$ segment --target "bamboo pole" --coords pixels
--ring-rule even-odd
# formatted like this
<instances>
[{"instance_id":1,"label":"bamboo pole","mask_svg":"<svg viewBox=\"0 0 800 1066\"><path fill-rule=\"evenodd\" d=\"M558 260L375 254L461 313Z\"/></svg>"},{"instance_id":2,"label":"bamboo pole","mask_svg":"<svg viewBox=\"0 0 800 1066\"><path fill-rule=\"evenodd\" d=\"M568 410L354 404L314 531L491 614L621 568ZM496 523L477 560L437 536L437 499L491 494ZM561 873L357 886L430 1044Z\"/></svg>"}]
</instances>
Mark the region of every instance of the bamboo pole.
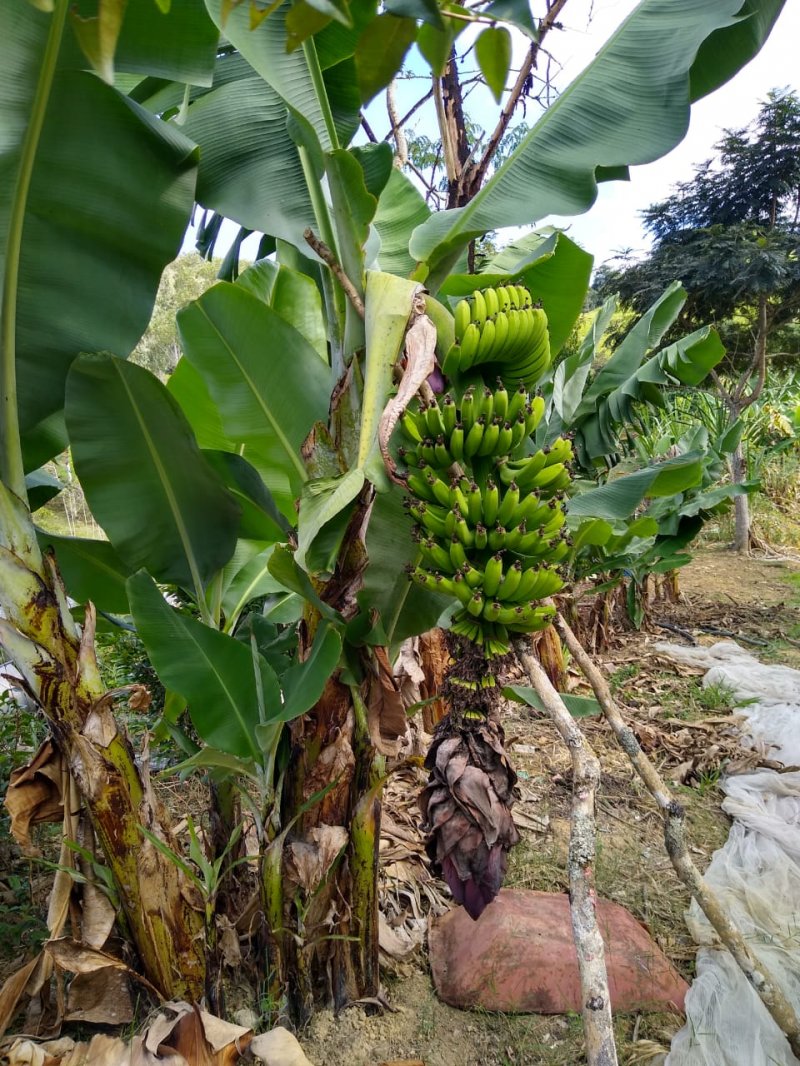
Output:
<instances>
[{"instance_id":1,"label":"bamboo pole","mask_svg":"<svg viewBox=\"0 0 800 1066\"><path fill-rule=\"evenodd\" d=\"M582 998L582 1016L586 1042L586 1053L589 1066L616 1066L618 1061L614 1040L612 1016L603 942L597 922L593 866L596 849L594 810L596 790L600 779L599 761L530 648L529 641L522 639L514 641L516 655L571 755L573 768L573 797L568 865L570 905L573 933L578 958Z\"/></svg>"},{"instance_id":2,"label":"bamboo pole","mask_svg":"<svg viewBox=\"0 0 800 1066\"><path fill-rule=\"evenodd\" d=\"M679 879L686 885L723 944L728 950L788 1041L794 1054L800 1058L800 1024L794 1009L773 977L749 948L742 934L725 911L718 897L705 880L688 853L684 837L685 812L639 744L633 731L626 723L605 679L562 616L558 614L554 622L570 652L591 685L599 704L619 743L663 813L666 850Z\"/></svg>"}]
</instances>

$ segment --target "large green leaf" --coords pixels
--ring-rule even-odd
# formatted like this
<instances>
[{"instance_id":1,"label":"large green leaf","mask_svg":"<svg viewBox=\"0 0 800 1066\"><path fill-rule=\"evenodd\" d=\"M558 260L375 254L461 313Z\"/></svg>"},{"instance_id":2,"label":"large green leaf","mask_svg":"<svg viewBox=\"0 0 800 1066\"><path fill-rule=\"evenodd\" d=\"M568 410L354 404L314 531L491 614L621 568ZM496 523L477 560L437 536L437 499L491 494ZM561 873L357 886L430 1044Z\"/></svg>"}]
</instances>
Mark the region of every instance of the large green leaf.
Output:
<instances>
[{"instance_id":1,"label":"large green leaf","mask_svg":"<svg viewBox=\"0 0 800 1066\"><path fill-rule=\"evenodd\" d=\"M409 276L416 266L416 262L409 253L409 242L413 231L432 215L424 199L414 184L399 169L394 168L384 189L380 195L374 225L380 237L381 243L378 259L379 268L383 271L404 276Z\"/></svg>"},{"instance_id":2,"label":"large green leaf","mask_svg":"<svg viewBox=\"0 0 800 1066\"><path fill-rule=\"evenodd\" d=\"M29 142L33 167L24 218L17 293L8 295L15 301L18 402L22 431L29 430L49 414L63 408L64 384L70 363L79 351L107 350L126 357L148 325L161 272L178 251L192 208L197 159L194 147L176 128L163 124L95 76L82 70L57 70L38 143ZM15 250L8 247L13 205L24 191L24 174L19 168L26 130L32 129L31 114L47 36L53 17L36 10L27 0L8 0L0 5L0 226L3 278L9 254L15 259ZM64 56L85 65L74 46Z\"/></svg>"},{"instance_id":3,"label":"large green leaf","mask_svg":"<svg viewBox=\"0 0 800 1066\"><path fill-rule=\"evenodd\" d=\"M178 314L179 333L185 356L200 373L220 414L225 434L234 444L251 444L271 472L270 492L298 495L306 474L299 450L313 423L327 417L332 373L302 335L262 301L242 287L220 282ZM263 475L264 469L248 455Z\"/></svg>"},{"instance_id":4,"label":"large green leaf","mask_svg":"<svg viewBox=\"0 0 800 1066\"><path fill-rule=\"evenodd\" d=\"M327 101L317 94L312 75L303 49L287 52L285 18L289 5L285 3L255 28L251 30L249 4L243 3L227 11L224 19L222 11L230 6L224 0L205 0L210 15L225 36L275 92L279 94L287 107L310 123L323 150L332 148L329 125L331 117L325 113Z\"/></svg>"},{"instance_id":5,"label":"large green leaf","mask_svg":"<svg viewBox=\"0 0 800 1066\"><path fill-rule=\"evenodd\" d=\"M655 347L676 319L688 296L679 282L672 283L634 325L599 372L584 396L577 413L578 418L594 410L598 399L623 386L640 367L646 354Z\"/></svg>"},{"instance_id":6,"label":"large green leaf","mask_svg":"<svg viewBox=\"0 0 800 1066\"><path fill-rule=\"evenodd\" d=\"M260 78L253 76L223 85L202 96L191 105L183 129L201 148L197 193L198 202L252 230L259 231L287 240L301 248L307 248L303 236L304 228L314 225L314 214L305 177L296 146L287 133L286 105L277 92Z\"/></svg>"},{"instance_id":7,"label":"large green leaf","mask_svg":"<svg viewBox=\"0 0 800 1066\"><path fill-rule=\"evenodd\" d=\"M687 294L676 281L634 326L601 370L581 401L572 424L578 430L577 443L578 453L585 462L617 451L619 427L631 421L636 402L645 401L659 407L664 405L662 386L670 384L698 385L723 358L726 350L714 328L704 327L670 345L644 361L647 354L673 323L684 303Z\"/></svg>"},{"instance_id":8,"label":"large green leaf","mask_svg":"<svg viewBox=\"0 0 800 1066\"><path fill-rule=\"evenodd\" d=\"M241 273L236 282L239 286L247 289L270 305L277 313L302 334L326 363L328 358L328 348L326 327L320 291L313 279L306 274L268 259L261 259Z\"/></svg>"},{"instance_id":9,"label":"large green leaf","mask_svg":"<svg viewBox=\"0 0 800 1066\"><path fill-rule=\"evenodd\" d=\"M404 567L417 562L419 551L412 537L413 520L402 505L403 493L394 487L390 492L376 494L368 528L366 544L368 561L358 601L363 612L377 611L391 646L395 647L408 637L420 634L434 627L451 600L428 592L409 579Z\"/></svg>"},{"instance_id":10,"label":"large green leaf","mask_svg":"<svg viewBox=\"0 0 800 1066\"><path fill-rule=\"evenodd\" d=\"M281 714L282 704L276 675L264 658L257 654L255 658L249 646L194 619L169 605L149 575L140 571L128 580L128 591L132 614L140 637L163 684L186 699L192 721L199 735L206 743L232 755L260 759L255 731L260 722L257 680L261 687L266 718L271 720Z\"/></svg>"},{"instance_id":11,"label":"large green leaf","mask_svg":"<svg viewBox=\"0 0 800 1066\"><path fill-rule=\"evenodd\" d=\"M73 364L67 384L67 421L75 465L89 505L120 557L131 570L146 567L157 579L181 584L196 593L226 563L234 551L240 510L218 474L202 456L190 427L174 399L156 377L141 367L107 356L81 356Z\"/></svg>"},{"instance_id":12,"label":"large green leaf","mask_svg":"<svg viewBox=\"0 0 800 1066\"><path fill-rule=\"evenodd\" d=\"M669 152L686 135L691 101L719 86L759 50L784 0L750 0L743 6L741 0L706 0L702 3L671 0L643 0L598 54L593 62L546 111L525 139L467 207L435 214L415 232L410 248L412 256L431 265L434 283L439 284L456 254L473 237L501 227L530 224L551 214L572 215L586 211L596 199L598 168L617 168L650 162ZM735 16L760 12L744 31Z\"/></svg>"},{"instance_id":13,"label":"large green leaf","mask_svg":"<svg viewBox=\"0 0 800 1066\"><path fill-rule=\"evenodd\" d=\"M560 697L570 714L576 718L602 715L602 709L596 700L592 697L566 693L559 693ZM512 685L503 688L503 695L519 703L525 704L539 711L545 712L545 708L540 698L535 690L529 687L517 685Z\"/></svg>"},{"instance_id":14,"label":"large green leaf","mask_svg":"<svg viewBox=\"0 0 800 1066\"><path fill-rule=\"evenodd\" d=\"M304 485L300 503L298 530L298 543L295 559L297 564L312 573L325 573L332 569L346 528L350 504L357 498L364 484L365 476L361 468L357 467L338 477L327 477L310 480ZM317 566L313 565L309 556L310 549L325 528L339 518L344 512L344 521L337 521L334 537Z\"/></svg>"},{"instance_id":15,"label":"large green leaf","mask_svg":"<svg viewBox=\"0 0 800 1066\"><path fill-rule=\"evenodd\" d=\"M670 496L701 483L703 472L703 462L697 453L692 453L622 476L617 477L603 485L580 493L569 500L567 511L570 518L581 517L594 517L612 520L625 519L631 516L645 497Z\"/></svg>"},{"instance_id":16,"label":"large green leaf","mask_svg":"<svg viewBox=\"0 0 800 1066\"><path fill-rule=\"evenodd\" d=\"M281 680L284 696L284 704L275 720L288 722L298 717L312 707L320 698L328 680L338 666L342 647L342 639L338 628L323 622L318 627L310 653L307 659L290 667L282 676Z\"/></svg>"},{"instance_id":17,"label":"large green leaf","mask_svg":"<svg viewBox=\"0 0 800 1066\"><path fill-rule=\"evenodd\" d=\"M154 76L200 86L209 86L212 80L219 36L219 32L202 5L195 0L170 0L167 11L152 0L129 0L114 58L116 70Z\"/></svg>"},{"instance_id":18,"label":"large green leaf","mask_svg":"<svg viewBox=\"0 0 800 1066\"><path fill-rule=\"evenodd\" d=\"M241 516L238 534L240 538L264 541L283 541L291 527L279 510L256 468L239 454L226 451L204 450L204 458L219 474L228 490L236 501L241 511Z\"/></svg>"},{"instance_id":19,"label":"large green leaf","mask_svg":"<svg viewBox=\"0 0 800 1066\"><path fill-rule=\"evenodd\" d=\"M80 605L92 601L98 609L115 614L129 614L126 583L131 571L122 561L110 543L105 541L55 535L38 529L37 536L41 550L53 549L68 595Z\"/></svg>"}]
</instances>

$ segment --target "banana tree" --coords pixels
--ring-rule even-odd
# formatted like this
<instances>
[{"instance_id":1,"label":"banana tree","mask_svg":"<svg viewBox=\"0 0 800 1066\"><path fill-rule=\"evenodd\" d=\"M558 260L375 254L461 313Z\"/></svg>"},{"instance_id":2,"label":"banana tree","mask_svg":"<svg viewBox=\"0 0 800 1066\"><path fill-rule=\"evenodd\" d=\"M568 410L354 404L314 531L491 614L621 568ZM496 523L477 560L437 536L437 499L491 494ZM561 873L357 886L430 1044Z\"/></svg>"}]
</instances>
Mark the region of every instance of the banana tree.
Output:
<instances>
[{"instance_id":1,"label":"banana tree","mask_svg":"<svg viewBox=\"0 0 800 1066\"><path fill-rule=\"evenodd\" d=\"M212 927L175 854L99 682L92 651L92 608L78 629L50 556L37 546L24 479L69 442L87 499L109 541L55 542L70 594L109 613L130 613L174 702L185 700L203 745L193 765L256 784L265 976L290 1015L301 1019L318 1003L342 1004L378 991L376 876L381 787L405 720L385 649L435 624L448 600L406 579L401 566L418 558L400 491L387 474L387 406L401 377L396 414L423 385L450 343L455 328L446 302L464 280L447 281L471 239L489 230L589 208L598 182L670 150L685 132L690 102L723 83L760 48L782 4L717 0L680 12L666 0L645 0L467 207L431 215L413 184L393 167L389 147L353 145L362 105L391 78L418 32L442 16L427 6L376 16L374 4L286 4L275 10L224 2L129 5L120 24L101 3L97 19L67 27L67 0L46 11L12 0L2 10L2 96L12 103L0 163L12 178L4 184L2 517L4 642L40 703L71 765L121 895L128 929L150 979L164 994L200 995L206 962L198 932ZM181 313L183 358L168 387L124 360L144 328L160 271L179 246L193 198L207 210L263 235L261 260L234 282L222 282ZM550 235L551 247L495 264L500 277L516 276L541 296L556 349L579 311L588 275L586 257L562 236Z\"/></svg>"}]
</instances>

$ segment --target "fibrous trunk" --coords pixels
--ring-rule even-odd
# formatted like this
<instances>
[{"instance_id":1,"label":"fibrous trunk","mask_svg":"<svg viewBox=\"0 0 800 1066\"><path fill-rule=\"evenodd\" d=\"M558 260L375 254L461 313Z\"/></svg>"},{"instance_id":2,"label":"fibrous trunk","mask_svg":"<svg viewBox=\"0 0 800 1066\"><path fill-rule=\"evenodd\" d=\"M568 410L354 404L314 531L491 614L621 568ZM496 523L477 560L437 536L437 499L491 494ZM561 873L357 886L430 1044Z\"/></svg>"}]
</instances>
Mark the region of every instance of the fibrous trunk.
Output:
<instances>
[{"instance_id":1,"label":"fibrous trunk","mask_svg":"<svg viewBox=\"0 0 800 1066\"><path fill-rule=\"evenodd\" d=\"M82 633L74 623L53 557L41 555L28 510L19 499L0 484L0 606L6 618L0 620L0 640L24 678L27 687L47 718L55 741L62 752L79 789L117 889L128 930L139 955L144 975L167 998L199 999L204 991L205 969L202 939L203 907L181 870L143 835L141 826L162 841L172 843L166 816L150 786L146 763L139 769L129 740L114 719L112 697L104 691L94 654L94 609L87 605Z\"/></svg>"}]
</instances>

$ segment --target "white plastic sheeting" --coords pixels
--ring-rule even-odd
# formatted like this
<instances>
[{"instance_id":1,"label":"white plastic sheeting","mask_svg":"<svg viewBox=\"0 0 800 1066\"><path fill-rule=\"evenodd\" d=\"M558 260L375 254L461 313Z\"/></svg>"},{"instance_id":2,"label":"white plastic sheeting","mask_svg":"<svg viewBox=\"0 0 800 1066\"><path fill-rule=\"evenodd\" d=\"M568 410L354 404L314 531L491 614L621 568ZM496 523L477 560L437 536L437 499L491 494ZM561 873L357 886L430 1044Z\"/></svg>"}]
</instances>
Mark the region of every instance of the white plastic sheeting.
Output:
<instances>
[{"instance_id":1,"label":"white plastic sheeting","mask_svg":"<svg viewBox=\"0 0 800 1066\"><path fill-rule=\"evenodd\" d=\"M772 769L725 777L720 784L727 797L722 806L734 821L727 843L714 854L706 876L753 949L800 1013L800 770L781 774ZM675 1036L665 1066L799 1066L785 1038L727 951L716 946L715 935L694 901L686 916L690 930L698 943L697 974L686 998L687 1023ZM789 766L800 765L800 670L764 664L733 642L722 642L709 647L689 648L661 643L655 647L672 658L707 669L703 685L722 682L734 690L737 700L750 701L737 712L745 717L745 742L765 750L768 758Z\"/></svg>"}]
</instances>

